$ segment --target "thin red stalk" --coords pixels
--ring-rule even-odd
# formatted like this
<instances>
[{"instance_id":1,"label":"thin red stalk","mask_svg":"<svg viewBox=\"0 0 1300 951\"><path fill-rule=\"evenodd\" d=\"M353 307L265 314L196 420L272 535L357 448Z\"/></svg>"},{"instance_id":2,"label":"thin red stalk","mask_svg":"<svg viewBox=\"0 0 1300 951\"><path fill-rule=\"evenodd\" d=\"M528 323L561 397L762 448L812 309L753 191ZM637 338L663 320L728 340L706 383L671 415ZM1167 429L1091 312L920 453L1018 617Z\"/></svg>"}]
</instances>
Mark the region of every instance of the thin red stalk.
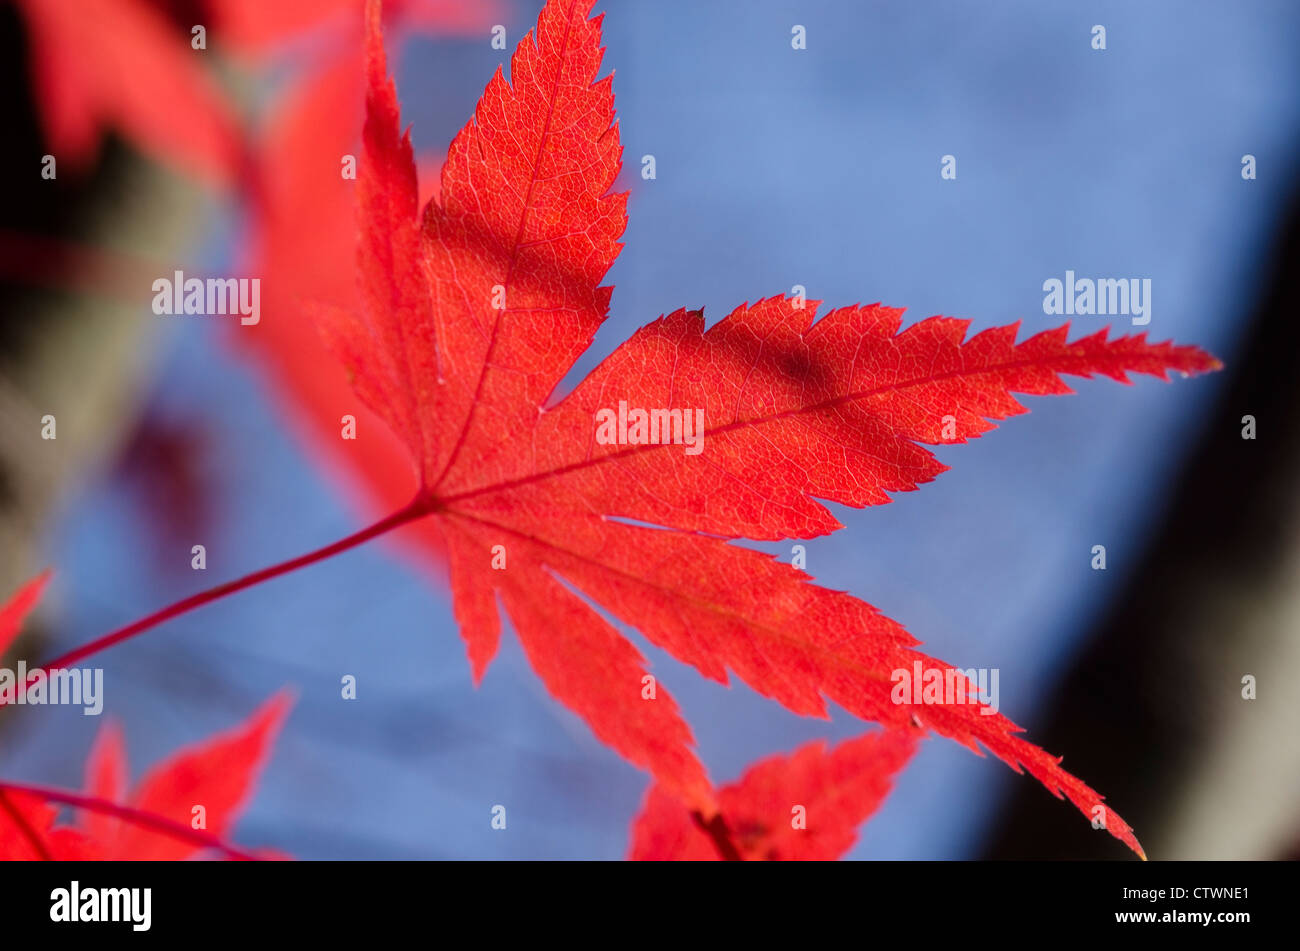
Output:
<instances>
[{"instance_id":1,"label":"thin red stalk","mask_svg":"<svg viewBox=\"0 0 1300 951\"><path fill-rule=\"evenodd\" d=\"M21 811L13 804L5 791L0 788L0 805L19 829L42 861L51 861L52 857L39 833L31 825Z\"/></svg>"},{"instance_id":2,"label":"thin red stalk","mask_svg":"<svg viewBox=\"0 0 1300 951\"><path fill-rule=\"evenodd\" d=\"M431 504L424 497L418 497L407 506L376 523L345 538L314 551L260 570L233 581L222 584L186 598L68 652L48 662L38 669L42 671L65 668L192 610L263 582L323 560L357 546L421 517L431 511ZM32 670L28 679L37 672Z\"/></svg>"},{"instance_id":3,"label":"thin red stalk","mask_svg":"<svg viewBox=\"0 0 1300 951\"><path fill-rule=\"evenodd\" d=\"M56 788L0 781L0 797L4 790L31 795L46 800L110 815L152 830L205 847L217 849L236 859L248 861L260 861L257 856L229 845L217 837L158 815L96 797L88 796ZM49 854L45 853L44 858L49 859Z\"/></svg>"},{"instance_id":4,"label":"thin red stalk","mask_svg":"<svg viewBox=\"0 0 1300 951\"><path fill-rule=\"evenodd\" d=\"M710 819L706 820L700 812L694 811L690 814L697 826L709 836L722 859L726 861L741 861L742 857L738 849L731 839L730 832L721 813L716 814Z\"/></svg>"}]
</instances>

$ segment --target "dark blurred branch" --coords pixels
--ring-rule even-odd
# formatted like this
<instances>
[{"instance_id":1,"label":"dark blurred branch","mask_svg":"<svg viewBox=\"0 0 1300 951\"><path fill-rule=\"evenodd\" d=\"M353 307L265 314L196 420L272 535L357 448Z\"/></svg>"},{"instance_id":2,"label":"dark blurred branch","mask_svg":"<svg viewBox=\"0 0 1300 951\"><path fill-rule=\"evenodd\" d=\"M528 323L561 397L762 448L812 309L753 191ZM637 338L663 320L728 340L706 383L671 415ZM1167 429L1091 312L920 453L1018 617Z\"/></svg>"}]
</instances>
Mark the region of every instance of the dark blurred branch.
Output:
<instances>
[{"instance_id":1,"label":"dark blurred branch","mask_svg":"<svg viewBox=\"0 0 1300 951\"><path fill-rule=\"evenodd\" d=\"M9 145L0 152L0 175L12 185L0 213L0 471L0 597L39 569L38 542L53 506L71 480L108 461L136 418L157 321L149 312L152 279L181 264L176 255L194 229L201 208L198 191L108 141L94 169L80 175L60 164L55 180L42 179L40 157L47 148L34 111L26 28L13 5L0 4L0 78L9 91L0 112ZM42 417L55 416L58 438L42 440Z\"/></svg>"},{"instance_id":2,"label":"dark blurred branch","mask_svg":"<svg viewBox=\"0 0 1300 951\"><path fill-rule=\"evenodd\" d=\"M1300 693L1300 460L1300 207L1297 201L1284 218L1246 347L1225 361L1231 380L1170 496L1166 517L1144 557L1066 680L1053 693L1055 703L1047 728L1035 728L1033 739L1048 750L1068 753L1066 766L1107 796L1110 804L1132 824L1152 858L1272 858L1280 855L1300 834L1300 740L1297 736ZM984 854L992 858L1058 857L1115 858L1113 844L1026 783L1015 791ZM1243 676L1257 679L1258 699L1243 699ZM1257 439L1242 439L1243 415L1256 419Z\"/></svg>"},{"instance_id":3,"label":"dark blurred branch","mask_svg":"<svg viewBox=\"0 0 1300 951\"><path fill-rule=\"evenodd\" d=\"M716 814L710 819L706 820L700 812L695 811L691 813L692 819L699 828L708 835L723 860L728 861L739 861L743 859L731 838L730 832L721 813Z\"/></svg>"}]
</instances>

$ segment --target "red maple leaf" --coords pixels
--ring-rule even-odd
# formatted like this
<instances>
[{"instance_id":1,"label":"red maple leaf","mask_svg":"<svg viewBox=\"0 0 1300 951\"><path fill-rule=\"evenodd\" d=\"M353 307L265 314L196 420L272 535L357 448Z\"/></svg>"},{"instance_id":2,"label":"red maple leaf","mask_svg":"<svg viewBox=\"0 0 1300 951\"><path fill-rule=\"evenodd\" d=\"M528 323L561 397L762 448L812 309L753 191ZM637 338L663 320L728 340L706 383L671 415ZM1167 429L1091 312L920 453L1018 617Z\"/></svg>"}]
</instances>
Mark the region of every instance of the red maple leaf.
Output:
<instances>
[{"instance_id":1,"label":"red maple leaf","mask_svg":"<svg viewBox=\"0 0 1300 951\"><path fill-rule=\"evenodd\" d=\"M20 587L0 609L0 657L2 657L16 639L26 619L40 599L49 580L51 572L47 570Z\"/></svg>"},{"instance_id":2,"label":"red maple leaf","mask_svg":"<svg viewBox=\"0 0 1300 951\"><path fill-rule=\"evenodd\" d=\"M151 768L128 795L126 750L121 728L112 722L101 728L87 761L84 791L90 797L126 804L143 812L192 827L200 807L209 834L224 839L245 807L281 727L293 703L287 692L280 692L268 700L237 727L185 748ZM110 815L82 810L78 825L103 859L178 860L194 856L199 850L194 844Z\"/></svg>"},{"instance_id":3,"label":"red maple leaf","mask_svg":"<svg viewBox=\"0 0 1300 951\"><path fill-rule=\"evenodd\" d=\"M824 741L810 742L789 755L771 756L751 766L737 782L717 790L718 814L710 821L692 812L676 797L656 784L649 790L644 807L632 826L631 860L833 860L842 856L855 843L858 827L877 810L891 790L894 776L908 763L916 748L916 731L898 730L870 733L828 750Z\"/></svg>"},{"instance_id":4,"label":"red maple leaf","mask_svg":"<svg viewBox=\"0 0 1300 951\"><path fill-rule=\"evenodd\" d=\"M102 726L86 765L85 791L83 796L52 788L0 781L0 859L60 859L173 860L193 857L204 849L217 848L237 857L252 857L222 842L243 809L293 702L284 690L267 701L243 723L233 729L185 748L151 769L128 796L125 742L120 727L111 722ZM50 575L48 571L22 586L0 609L0 656L15 639L26 617L38 601ZM82 807L76 825L57 824L57 804ZM9 680L4 692L22 688ZM11 696L2 696L0 703L12 702Z\"/></svg>"},{"instance_id":5,"label":"red maple leaf","mask_svg":"<svg viewBox=\"0 0 1300 951\"><path fill-rule=\"evenodd\" d=\"M58 816L58 808L38 795L0 788L0 860L9 861L61 860L66 861L89 861L98 859L96 851L85 835L73 827L55 824Z\"/></svg>"},{"instance_id":6,"label":"red maple leaf","mask_svg":"<svg viewBox=\"0 0 1300 951\"><path fill-rule=\"evenodd\" d=\"M241 146L238 125L221 92L206 73L205 50L196 50L160 11L145 0L16 0L29 23L31 68L49 150L59 162L81 169L94 159L106 128L116 130L145 153L213 184L229 184L239 166Z\"/></svg>"},{"instance_id":7,"label":"red maple leaf","mask_svg":"<svg viewBox=\"0 0 1300 951\"><path fill-rule=\"evenodd\" d=\"M819 302L774 297L741 306L707 331L700 312L677 311L642 328L563 399L553 391L606 317L612 288L601 286L625 227L625 195L609 195L621 158L610 77L600 80L600 18L589 20L590 0L550 0L512 58L510 83L499 69L447 155L438 198L420 209L415 165L385 64L377 1L369 5L367 114L360 177L359 307L321 307L321 325L353 377L357 392L410 451L420 491L398 521L429 515L448 552L455 611L477 679L496 653L503 607L534 668L554 696L585 719L598 737L653 774L662 787L707 817L716 814L714 795L674 702L647 674L640 653L592 605L597 605L711 679L726 683L729 671L796 713L825 717L827 698L862 718L896 728L919 724L1029 772L1094 820L1103 797L1059 767L1059 760L1019 737L1020 727L976 701L973 685L947 664L922 655L905 629L859 599L814 585L805 574L731 540L813 537L841 527L818 499L865 507L934 479L944 468L921 443L962 442L1025 410L1012 394L1069 393L1059 375L1195 374L1219 365L1201 349L1097 333L1070 343L1064 326L1016 343L1018 324L966 337L968 321L935 317L902 329L901 311L877 305L844 307L814 320ZM697 446L667 443L625 426L625 415L650 409L704 421ZM921 706L895 700L893 673L916 665L947 680L949 696ZM1129 826L1113 813L1103 813L1110 833L1141 852ZM598 438L616 411L620 440Z\"/></svg>"},{"instance_id":8,"label":"red maple leaf","mask_svg":"<svg viewBox=\"0 0 1300 951\"><path fill-rule=\"evenodd\" d=\"M126 751L121 729L111 722L102 727L87 762L84 795L59 795L57 790L0 782L0 859L180 860L195 857L214 847L240 857L250 857L220 841L229 833L251 795L258 776L293 701L283 691L271 698L239 726L183 749L152 768L128 796ZM53 802L82 807L75 825L55 824L59 812ZM262 857L282 857L275 853L264 853Z\"/></svg>"}]
</instances>

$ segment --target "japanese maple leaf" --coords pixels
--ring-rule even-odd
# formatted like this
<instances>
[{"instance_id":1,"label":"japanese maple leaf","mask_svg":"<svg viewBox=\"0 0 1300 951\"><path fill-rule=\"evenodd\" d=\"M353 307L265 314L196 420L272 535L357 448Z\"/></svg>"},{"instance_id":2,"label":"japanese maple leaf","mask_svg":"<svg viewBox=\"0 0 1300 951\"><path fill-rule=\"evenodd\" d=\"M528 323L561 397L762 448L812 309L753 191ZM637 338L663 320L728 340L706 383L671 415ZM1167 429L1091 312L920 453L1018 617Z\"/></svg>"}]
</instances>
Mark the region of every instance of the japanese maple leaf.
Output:
<instances>
[{"instance_id":1,"label":"japanese maple leaf","mask_svg":"<svg viewBox=\"0 0 1300 951\"><path fill-rule=\"evenodd\" d=\"M33 83L50 153L69 168L83 168L95 158L105 130L112 128L148 155L213 184L228 184L239 166L241 145L237 123L221 93L206 73L206 51L196 49L154 5L144 0L15 0L28 22Z\"/></svg>"},{"instance_id":2,"label":"japanese maple leaf","mask_svg":"<svg viewBox=\"0 0 1300 951\"><path fill-rule=\"evenodd\" d=\"M814 321L819 302L774 297L743 305L706 331L702 313L680 310L644 326L561 400L553 392L607 315L611 289L599 284L619 251L626 196L609 194L621 157L610 78L600 79L600 18L588 19L591 0L550 0L513 55L509 83L498 69L443 165L439 198L419 208L416 168L384 60L377 1L368 6L368 93L360 176L359 307L321 307L321 326L352 375L357 393L408 448L420 490L406 515L429 515L448 552L454 607L476 680L497 651L503 608L536 672L557 699L584 718L598 736L702 816L717 815L715 797L674 700L648 678L641 654L596 610L597 606L711 679L726 683L729 671L798 714L826 717L826 700L887 727L923 726L1030 773L1093 819L1102 797L1020 736L1020 727L975 700L973 684L925 654L902 627L856 597L817 586L802 572L732 540L814 537L841 527L818 499L865 507L932 480L945 469L921 443L962 442L1025 410L1012 394L1069 393L1060 374L1127 380L1128 374L1203 373L1218 363L1196 348L1099 333L1071 342L1065 326L1016 342L1017 325L966 336L968 321L934 317L901 330L901 311L877 305L841 307ZM703 412L701 453L676 444L610 444L595 438L600 417L621 405ZM918 706L892 699L893 673L916 664L953 679L958 695ZM1104 813L1109 832L1140 852L1131 829L1114 813Z\"/></svg>"},{"instance_id":3,"label":"japanese maple leaf","mask_svg":"<svg viewBox=\"0 0 1300 951\"><path fill-rule=\"evenodd\" d=\"M38 797L0 790L0 859L39 859L52 852L68 858L85 858L89 856L84 837L72 829L51 830L58 810ZM16 640L26 619L38 602L51 574L47 571L21 586L0 608L0 659Z\"/></svg>"},{"instance_id":4,"label":"japanese maple leaf","mask_svg":"<svg viewBox=\"0 0 1300 951\"><path fill-rule=\"evenodd\" d=\"M92 800L120 804L136 815L160 820L183 829L202 828L213 840L223 838L232 828L251 795L260 772L292 703L286 692L275 695L235 728L183 749L152 768L128 795L126 750L121 728L111 722L101 728L86 764L84 795ZM4 792L0 810L0 859L35 858L117 860L179 860L195 857L206 849L202 844L163 829L106 812L80 809L75 825L55 824L58 810L39 796L24 792Z\"/></svg>"},{"instance_id":5,"label":"japanese maple leaf","mask_svg":"<svg viewBox=\"0 0 1300 951\"><path fill-rule=\"evenodd\" d=\"M115 723L102 726L86 764L85 792L92 797L128 804L137 809L187 825L193 824L196 807L203 807L207 831L222 839L229 833L251 796L259 775L292 704L289 694L283 691L270 698L237 727L183 749L151 768L128 795L126 750L122 731ZM78 824L105 859L177 860L191 857L198 851L194 845L115 817L82 810Z\"/></svg>"},{"instance_id":6,"label":"japanese maple leaf","mask_svg":"<svg viewBox=\"0 0 1300 951\"><path fill-rule=\"evenodd\" d=\"M630 858L636 860L836 860L849 850L856 839L858 827L877 810L892 789L893 779L916 751L916 730L872 732L828 750L823 740L807 744L791 754L768 757L748 769L738 781L717 791L718 814L710 824L658 784L651 787L642 811L633 824Z\"/></svg>"},{"instance_id":7,"label":"japanese maple leaf","mask_svg":"<svg viewBox=\"0 0 1300 951\"><path fill-rule=\"evenodd\" d=\"M92 844L82 832L70 826L55 824L58 816L58 807L35 795L0 789L0 861L31 861L44 860L85 861L95 860L99 857Z\"/></svg>"},{"instance_id":8,"label":"japanese maple leaf","mask_svg":"<svg viewBox=\"0 0 1300 951\"><path fill-rule=\"evenodd\" d=\"M126 788L127 762L122 730L111 722L102 727L86 765L85 797L69 796L59 800L68 803L86 801L109 806L121 804L117 815L83 808L76 825L55 825L59 810L43 795L9 788L12 784L0 782L0 859L178 859L190 857L206 847L197 838L216 844L239 816L293 701L283 692L272 697L238 727L182 750L151 770L128 797ZM0 609L0 656L13 644L27 615L38 601L51 574L47 571L21 587ZM177 830L204 829L202 836L177 836Z\"/></svg>"},{"instance_id":9,"label":"japanese maple leaf","mask_svg":"<svg viewBox=\"0 0 1300 951\"><path fill-rule=\"evenodd\" d=\"M1 658L17 638L26 619L40 599L51 574L46 571L21 586L0 609L0 656Z\"/></svg>"}]
</instances>

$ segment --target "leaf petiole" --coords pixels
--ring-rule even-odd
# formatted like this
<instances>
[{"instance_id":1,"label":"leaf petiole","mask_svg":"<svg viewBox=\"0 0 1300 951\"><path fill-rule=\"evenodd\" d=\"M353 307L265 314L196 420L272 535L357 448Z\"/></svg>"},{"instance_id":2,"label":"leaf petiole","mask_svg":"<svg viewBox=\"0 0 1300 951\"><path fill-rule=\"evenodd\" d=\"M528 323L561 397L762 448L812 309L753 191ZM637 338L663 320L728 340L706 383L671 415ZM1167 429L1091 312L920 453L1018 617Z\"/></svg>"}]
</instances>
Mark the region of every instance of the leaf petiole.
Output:
<instances>
[{"instance_id":1,"label":"leaf petiole","mask_svg":"<svg viewBox=\"0 0 1300 951\"><path fill-rule=\"evenodd\" d=\"M257 571L190 596L72 650L29 672L28 681L38 672L66 668L190 611L261 583L329 558L392 531L433 511L436 507L426 496L420 495L406 506L364 529L319 549ZM0 707L5 701L0 697Z\"/></svg>"}]
</instances>

